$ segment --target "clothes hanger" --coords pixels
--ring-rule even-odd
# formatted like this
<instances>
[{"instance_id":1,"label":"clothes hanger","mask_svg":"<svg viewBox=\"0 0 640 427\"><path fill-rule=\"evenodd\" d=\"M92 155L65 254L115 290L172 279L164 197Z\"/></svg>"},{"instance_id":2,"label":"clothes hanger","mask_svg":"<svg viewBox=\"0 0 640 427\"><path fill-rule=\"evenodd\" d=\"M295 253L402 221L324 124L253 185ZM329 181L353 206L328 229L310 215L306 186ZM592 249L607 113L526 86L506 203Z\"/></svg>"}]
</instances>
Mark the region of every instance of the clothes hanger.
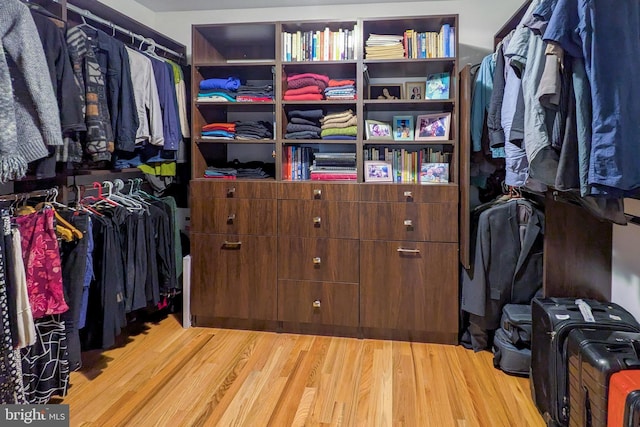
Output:
<instances>
[{"instance_id":1,"label":"clothes hanger","mask_svg":"<svg viewBox=\"0 0 640 427\"><path fill-rule=\"evenodd\" d=\"M119 193L118 188L120 184L124 187L123 181L118 179L119 183L108 181L102 183L108 188L109 192L107 196L108 199L113 200L121 204L130 211L139 211L144 210L144 207L138 202L132 199L127 198L124 194ZM114 185L116 188L116 192L112 192Z\"/></svg>"}]
</instances>

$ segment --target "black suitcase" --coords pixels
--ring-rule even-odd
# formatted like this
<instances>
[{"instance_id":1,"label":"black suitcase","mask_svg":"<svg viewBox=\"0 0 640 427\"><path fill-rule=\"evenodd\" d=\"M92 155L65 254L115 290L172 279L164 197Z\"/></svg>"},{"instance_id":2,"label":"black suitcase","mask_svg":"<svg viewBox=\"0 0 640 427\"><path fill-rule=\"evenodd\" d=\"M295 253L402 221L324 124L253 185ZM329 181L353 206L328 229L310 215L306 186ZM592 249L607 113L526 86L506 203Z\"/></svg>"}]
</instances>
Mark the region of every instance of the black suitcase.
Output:
<instances>
[{"instance_id":1,"label":"black suitcase","mask_svg":"<svg viewBox=\"0 0 640 427\"><path fill-rule=\"evenodd\" d=\"M531 304L508 304L503 307L501 322L501 327L509 341L516 346L522 346L530 348L531 344L532 318L531 320Z\"/></svg>"},{"instance_id":2,"label":"black suitcase","mask_svg":"<svg viewBox=\"0 0 640 427\"><path fill-rule=\"evenodd\" d=\"M640 326L631 314L617 304L611 303L603 303L593 300L584 300L593 316L593 322L586 320L574 298L533 298L532 303L532 351L530 381L532 398L543 418L549 426L566 426L569 418L567 394L566 340L570 331L576 328L587 328L636 332L640 332Z\"/></svg>"},{"instance_id":3,"label":"black suitcase","mask_svg":"<svg viewBox=\"0 0 640 427\"><path fill-rule=\"evenodd\" d=\"M531 357L531 349L523 346L517 346L513 344L503 329L496 330L493 342L494 367L498 368L507 373L516 375L529 376Z\"/></svg>"},{"instance_id":4,"label":"black suitcase","mask_svg":"<svg viewBox=\"0 0 640 427\"><path fill-rule=\"evenodd\" d=\"M580 328L574 329L569 333L567 346L568 376L569 386L568 390L569 404L569 427L607 427L608 409L609 380L611 375L621 370L634 369L640 368L640 333L623 332Z\"/></svg>"}]
</instances>

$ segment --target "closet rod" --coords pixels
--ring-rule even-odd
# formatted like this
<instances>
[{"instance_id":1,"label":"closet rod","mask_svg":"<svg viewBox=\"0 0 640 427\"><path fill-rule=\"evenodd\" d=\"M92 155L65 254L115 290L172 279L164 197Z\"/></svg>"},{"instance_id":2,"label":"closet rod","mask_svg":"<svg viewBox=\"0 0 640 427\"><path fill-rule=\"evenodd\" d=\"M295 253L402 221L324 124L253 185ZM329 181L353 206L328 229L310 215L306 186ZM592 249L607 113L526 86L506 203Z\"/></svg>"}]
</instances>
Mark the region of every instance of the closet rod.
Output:
<instances>
[{"instance_id":1,"label":"closet rod","mask_svg":"<svg viewBox=\"0 0 640 427\"><path fill-rule=\"evenodd\" d=\"M95 22L100 23L142 42L152 45L156 48L160 49L179 58L184 58L184 55L164 46L156 43L153 39L145 37L113 23L105 19L101 18L89 11L69 3L66 3L66 9L76 13ZM53 0L55 2L60 4L59 0Z\"/></svg>"},{"instance_id":2,"label":"closet rod","mask_svg":"<svg viewBox=\"0 0 640 427\"><path fill-rule=\"evenodd\" d=\"M21 193L5 195L0 195L0 201L17 201L23 199L33 198L40 197L48 197L53 196L58 194L57 188L52 188L50 189L42 190L38 190L26 193Z\"/></svg>"}]
</instances>

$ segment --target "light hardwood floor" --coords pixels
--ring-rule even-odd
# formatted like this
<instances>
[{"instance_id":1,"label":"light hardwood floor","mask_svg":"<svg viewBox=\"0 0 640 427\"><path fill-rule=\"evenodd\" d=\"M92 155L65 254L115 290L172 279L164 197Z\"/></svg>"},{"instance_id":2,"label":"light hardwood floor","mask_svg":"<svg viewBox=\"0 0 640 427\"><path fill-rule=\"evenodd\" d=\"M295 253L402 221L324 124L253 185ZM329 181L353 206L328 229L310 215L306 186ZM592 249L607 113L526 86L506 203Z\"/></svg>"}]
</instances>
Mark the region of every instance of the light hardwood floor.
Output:
<instances>
[{"instance_id":1,"label":"light hardwood floor","mask_svg":"<svg viewBox=\"0 0 640 427\"><path fill-rule=\"evenodd\" d=\"M475 353L461 347L430 344L200 328L182 329L178 320L172 316L127 337L126 344L104 352L83 353L84 369L71 375L72 386L66 399L57 401L70 404L71 426L97 425L146 427L151 426L367 426L444 427L448 426L519 427L545 425L531 401L528 380L507 375L493 368L491 353Z\"/></svg>"}]
</instances>

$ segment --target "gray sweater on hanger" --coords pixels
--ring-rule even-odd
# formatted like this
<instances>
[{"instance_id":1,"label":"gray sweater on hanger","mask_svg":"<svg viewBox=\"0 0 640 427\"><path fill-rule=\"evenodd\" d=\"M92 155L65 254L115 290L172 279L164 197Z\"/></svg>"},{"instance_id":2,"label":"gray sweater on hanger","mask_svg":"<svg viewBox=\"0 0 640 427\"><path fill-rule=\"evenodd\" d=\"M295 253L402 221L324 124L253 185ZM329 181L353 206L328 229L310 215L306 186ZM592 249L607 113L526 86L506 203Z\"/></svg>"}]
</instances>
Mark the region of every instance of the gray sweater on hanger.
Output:
<instances>
[{"instance_id":1,"label":"gray sweater on hanger","mask_svg":"<svg viewBox=\"0 0 640 427\"><path fill-rule=\"evenodd\" d=\"M0 141L0 180L14 179L23 176L26 169L21 162L31 162L48 155L47 146L63 145L58 106L50 78L42 45L33 19L27 6L16 0L3 0L0 4L0 37L6 56L0 59Z\"/></svg>"}]
</instances>

